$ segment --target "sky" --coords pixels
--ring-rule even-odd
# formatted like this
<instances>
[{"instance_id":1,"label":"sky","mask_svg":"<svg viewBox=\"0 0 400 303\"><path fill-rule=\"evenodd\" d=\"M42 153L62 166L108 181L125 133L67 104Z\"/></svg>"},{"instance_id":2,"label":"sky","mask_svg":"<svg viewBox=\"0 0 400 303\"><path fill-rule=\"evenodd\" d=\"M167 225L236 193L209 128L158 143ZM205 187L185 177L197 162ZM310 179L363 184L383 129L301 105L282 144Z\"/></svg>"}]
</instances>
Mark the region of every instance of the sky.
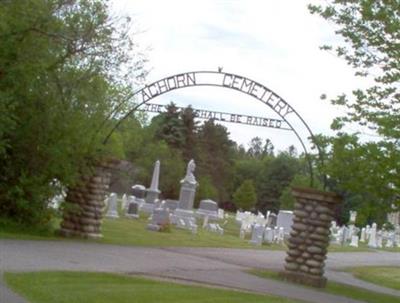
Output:
<instances>
[{"instance_id":1,"label":"sky","mask_svg":"<svg viewBox=\"0 0 400 303\"><path fill-rule=\"evenodd\" d=\"M203 0L199 1L189 0L112 0L111 5L115 14L132 17L133 23L133 39L146 54L149 61L147 66L150 71L146 81L150 83L173 74L202 70L217 71L217 67L223 67L223 71L247 77L264 85L279 95L301 115L314 133L332 134L330 127L333 118L344 113L342 108L333 107L328 101L319 99L322 94L333 97L364 85L360 80L354 76L354 72L344 61L333 54L319 49L321 45L339 42L333 25L308 12L307 4L313 0ZM255 99L235 91L221 88L193 87L173 91L152 100L153 103L167 104L172 101L181 106L191 105L195 108L275 118L276 114L266 105ZM301 153L302 149L297 137L291 132L267 128L225 123L233 140L247 147L250 140L256 136L271 140L277 150L283 150L294 144ZM305 128L300 125L295 125L302 137L308 137Z\"/></svg>"}]
</instances>

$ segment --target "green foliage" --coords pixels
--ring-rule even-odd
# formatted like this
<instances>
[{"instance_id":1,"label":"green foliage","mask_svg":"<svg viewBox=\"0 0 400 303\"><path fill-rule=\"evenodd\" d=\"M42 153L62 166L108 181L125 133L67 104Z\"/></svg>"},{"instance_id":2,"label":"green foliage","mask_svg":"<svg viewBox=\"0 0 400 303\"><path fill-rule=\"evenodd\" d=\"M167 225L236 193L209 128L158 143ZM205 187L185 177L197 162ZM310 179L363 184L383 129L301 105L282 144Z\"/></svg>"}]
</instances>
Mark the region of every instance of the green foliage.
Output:
<instances>
[{"instance_id":1,"label":"green foliage","mask_svg":"<svg viewBox=\"0 0 400 303\"><path fill-rule=\"evenodd\" d=\"M292 187L310 187L310 177L305 175L300 174L296 174L288 186L283 190L281 195L279 199L280 203L280 209L288 210L292 210L293 209L295 200L291 192ZM314 184L313 188L315 188L320 190L324 189L322 185L318 180L314 180Z\"/></svg>"},{"instance_id":2,"label":"green foliage","mask_svg":"<svg viewBox=\"0 0 400 303\"><path fill-rule=\"evenodd\" d=\"M199 185L196 194L196 203L195 207L198 207L199 201L206 199L216 200L218 197L218 192L214 185L213 184L211 178L208 176L201 176L198 180Z\"/></svg>"},{"instance_id":3,"label":"green foliage","mask_svg":"<svg viewBox=\"0 0 400 303\"><path fill-rule=\"evenodd\" d=\"M10 217L25 223L42 224L50 218L51 214L47 206L48 199L54 194L50 184L55 178L65 185L73 184L81 172L85 171L98 159L116 150L120 154L122 148L104 148L101 144L105 130L110 124L105 122L114 107L124 99L127 85L131 83L128 73L142 70L142 62L136 58L131 59L132 42L127 35L127 24L122 21L118 24L109 17L105 1L22 0L22 1L0 1L0 106L0 212L2 216Z\"/></svg>"},{"instance_id":4,"label":"green foliage","mask_svg":"<svg viewBox=\"0 0 400 303\"><path fill-rule=\"evenodd\" d=\"M241 209L245 210L249 210L253 207L254 207L257 200L257 197L254 185L252 181L253 180L245 180L235 192L233 195L233 200L236 206Z\"/></svg>"},{"instance_id":5,"label":"green foliage","mask_svg":"<svg viewBox=\"0 0 400 303\"><path fill-rule=\"evenodd\" d=\"M219 202L229 201L232 189L233 169L234 143L230 140L228 131L224 126L217 124L212 120L209 120L199 127L199 130L197 135L198 145L198 150L197 154L198 162L198 171L200 176L207 175L211 177L213 184L218 191L218 196Z\"/></svg>"},{"instance_id":6,"label":"green foliage","mask_svg":"<svg viewBox=\"0 0 400 303\"><path fill-rule=\"evenodd\" d=\"M288 152L282 152L277 156L268 161L264 161L257 188L258 198L257 208L263 212L269 210L277 213L280 208L280 203L279 199L283 191L291 182L296 173L301 172L301 164L297 159Z\"/></svg>"},{"instance_id":7,"label":"green foliage","mask_svg":"<svg viewBox=\"0 0 400 303\"><path fill-rule=\"evenodd\" d=\"M400 75L400 54L399 50L400 32L400 11L398 1L328 1L323 5L309 5L310 12L319 15L336 26L336 33L343 38L341 44L336 47L329 45L321 48L333 51L355 69L355 75L368 79L369 87L353 89L352 96L341 95L331 102L346 109L346 116L336 118L333 122L331 128L339 132L336 137L322 139L328 161L325 171L330 178L330 188L344 194L346 201L345 207L358 208L360 224L373 221L383 222L387 210L393 205L400 207L399 197L400 191L399 177L400 103L399 85ZM348 123L357 123L362 127L378 134L379 138L373 142L363 142L357 138L360 134L348 135L343 133Z\"/></svg>"}]
</instances>

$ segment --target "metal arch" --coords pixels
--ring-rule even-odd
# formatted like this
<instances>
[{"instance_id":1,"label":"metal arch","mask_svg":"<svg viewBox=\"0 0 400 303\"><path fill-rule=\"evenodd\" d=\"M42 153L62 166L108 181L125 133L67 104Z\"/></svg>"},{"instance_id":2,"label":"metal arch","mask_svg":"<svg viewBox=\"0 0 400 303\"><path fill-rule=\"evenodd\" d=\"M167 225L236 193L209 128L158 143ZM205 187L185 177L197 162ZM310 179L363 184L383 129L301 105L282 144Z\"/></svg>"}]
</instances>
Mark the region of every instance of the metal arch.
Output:
<instances>
[{"instance_id":1,"label":"metal arch","mask_svg":"<svg viewBox=\"0 0 400 303\"><path fill-rule=\"evenodd\" d=\"M299 115L297 111L288 104L284 99L267 87L251 79L236 74L219 71L192 71L194 72L179 73L156 81L133 93L130 98L141 97L141 101L124 115L116 124L102 142L106 144L111 135L125 119L138 109L138 108L154 98L174 90L187 87L202 86L212 86L226 88L236 90L257 99L268 106L285 121L290 128L295 134L302 146L308 162L311 180L311 185L313 185L313 177L314 179L312 164L310 156L302 138L285 116L294 114L306 128L317 147L319 156L319 160L323 163L322 152L316 142L315 137L310 128L303 118ZM199 76L212 75L220 80L215 83L208 81L198 82ZM114 111L115 114L122 108L123 102Z\"/></svg>"}]
</instances>

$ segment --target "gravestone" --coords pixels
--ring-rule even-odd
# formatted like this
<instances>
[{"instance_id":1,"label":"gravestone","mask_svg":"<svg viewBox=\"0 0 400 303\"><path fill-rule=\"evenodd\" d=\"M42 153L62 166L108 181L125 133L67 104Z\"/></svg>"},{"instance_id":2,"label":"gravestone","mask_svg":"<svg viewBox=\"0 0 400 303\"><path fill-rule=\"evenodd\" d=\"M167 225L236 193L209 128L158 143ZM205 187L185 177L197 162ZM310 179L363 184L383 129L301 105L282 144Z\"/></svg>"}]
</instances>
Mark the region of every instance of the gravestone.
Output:
<instances>
[{"instance_id":1,"label":"gravestone","mask_svg":"<svg viewBox=\"0 0 400 303\"><path fill-rule=\"evenodd\" d=\"M177 208L178 207L179 201L170 199L163 200L160 206L161 208L169 210L170 212L174 212Z\"/></svg>"},{"instance_id":2,"label":"gravestone","mask_svg":"<svg viewBox=\"0 0 400 303\"><path fill-rule=\"evenodd\" d=\"M359 241L364 243L366 240L366 229L364 226L361 230L360 239Z\"/></svg>"},{"instance_id":3,"label":"gravestone","mask_svg":"<svg viewBox=\"0 0 400 303\"><path fill-rule=\"evenodd\" d=\"M151 184L149 188L146 191L145 203L141 206L141 211L145 212L146 213L152 213L156 205L159 201L158 197L161 192L158 188L159 182L160 166L160 162L158 159L155 163L152 178Z\"/></svg>"},{"instance_id":4,"label":"gravestone","mask_svg":"<svg viewBox=\"0 0 400 303\"><path fill-rule=\"evenodd\" d=\"M210 218L208 219L212 219L216 220L219 219L218 212L218 203L212 200L208 199L206 200L201 200L199 206L198 210L196 212L196 216L201 217L199 218L207 216Z\"/></svg>"},{"instance_id":5,"label":"gravestone","mask_svg":"<svg viewBox=\"0 0 400 303\"><path fill-rule=\"evenodd\" d=\"M185 177L181 181L181 186L179 200L179 205L177 210L181 210L188 213L192 214L193 212L193 206L196 190L198 184L194 177L193 173L195 169L195 164L194 160L192 160L188 162L186 174Z\"/></svg>"},{"instance_id":6,"label":"gravestone","mask_svg":"<svg viewBox=\"0 0 400 303\"><path fill-rule=\"evenodd\" d=\"M276 226L277 222L277 216L276 214L271 212L268 217L267 220L267 226L273 228Z\"/></svg>"},{"instance_id":7,"label":"gravestone","mask_svg":"<svg viewBox=\"0 0 400 303\"><path fill-rule=\"evenodd\" d=\"M132 194L133 195L129 196L128 203L134 202L138 204L139 208L140 211L141 207L145 202L144 197L145 199L146 190L145 186L144 186L140 184L134 184L136 185L132 186Z\"/></svg>"},{"instance_id":8,"label":"gravestone","mask_svg":"<svg viewBox=\"0 0 400 303\"><path fill-rule=\"evenodd\" d=\"M375 223L373 223L371 228L370 231L369 239L368 243L368 247L372 248L376 248L378 247L377 238L377 224Z\"/></svg>"},{"instance_id":9,"label":"gravestone","mask_svg":"<svg viewBox=\"0 0 400 303\"><path fill-rule=\"evenodd\" d=\"M181 181L181 186L179 200L178 208L174 211L173 218L173 222L178 222L182 218L185 222L189 222L191 224L184 224L188 229L192 230L193 234L197 232L197 228L196 221L193 210L193 206L196 190L198 184L194 177L193 173L195 169L195 163L193 159L188 163L185 177Z\"/></svg>"},{"instance_id":10,"label":"gravestone","mask_svg":"<svg viewBox=\"0 0 400 303\"><path fill-rule=\"evenodd\" d=\"M272 244L274 240L274 230L272 228L268 227L265 228L264 237L264 242L269 243L267 244Z\"/></svg>"},{"instance_id":11,"label":"gravestone","mask_svg":"<svg viewBox=\"0 0 400 303\"><path fill-rule=\"evenodd\" d=\"M289 234L291 230L291 227L293 223L293 218L294 216L292 211L284 210L280 210L277 217L277 221L276 226L279 227L283 227L285 232L285 234Z\"/></svg>"},{"instance_id":12,"label":"gravestone","mask_svg":"<svg viewBox=\"0 0 400 303\"><path fill-rule=\"evenodd\" d=\"M354 247L358 247L358 245L359 237L357 235L353 235L351 239L351 241L349 245L349 246Z\"/></svg>"},{"instance_id":13,"label":"gravestone","mask_svg":"<svg viewBox=\"0 0 400 303\"><path fill-rule=\"evenodd\" d=\"M121 210L122 212L126 212L128 205L128 198L126 194L123 194L121 201Z\"/></svg>"},{"instance_id":14,"label":"gravestone","mask_svg":"<svg viewBox=\"0 0 400 303\"><path fill-rule=\"evenodd\" d=\"M165 209L159 208L157 208L153 210L153 211L150 222L147 226L148 231L149 230L156 231L161 231L168 227L170 223L170 221L169 216L170 216L169 212Z\"/></svg>"},{"instance_id":15,"label":"gravestone","mask_svg":"<svg viewBox=\"0 0 400 303\"><path fill-rule=\"evenodd\" d=\"M285 231L284 227L279 227L277 234L275 235L276 243L279 244L283 244L284 242L285 235Z\"/></svg>"},{"instance_id":16,"label":"gravestone","mask_svg":"<svg viewBox=\"0 0 400 303\"><path fill-rule=\"evenodd\" d=\"M111 193L108 199L108 209L106 214L105 217L110 218L119 218L118 210L117 195L116 193Z\"/></svg>"},{"instance_id":17,"label":"gravestone","mask_svg":"<svg viewBox=\"0 0 400 303\"><path fill-rule=\"evenodd\" d=\"M138 219L139 217L139 205L137 203L133 202L132 202L130 203L129 204L127 210L125 214L125 216L129 218Z\"/></svg>"},{"instance_id":18,"label":"gravestone","mask_svg":"<svg viewBox=\"0 0 400 303\"><path fill-rule=\"evenodd\" d=\"M252 244L256 245L261 246L263 241L264 231L265 227L262 225L257 224L253 226L252 236L250 242Z\"/></svg>"}]
</instances>

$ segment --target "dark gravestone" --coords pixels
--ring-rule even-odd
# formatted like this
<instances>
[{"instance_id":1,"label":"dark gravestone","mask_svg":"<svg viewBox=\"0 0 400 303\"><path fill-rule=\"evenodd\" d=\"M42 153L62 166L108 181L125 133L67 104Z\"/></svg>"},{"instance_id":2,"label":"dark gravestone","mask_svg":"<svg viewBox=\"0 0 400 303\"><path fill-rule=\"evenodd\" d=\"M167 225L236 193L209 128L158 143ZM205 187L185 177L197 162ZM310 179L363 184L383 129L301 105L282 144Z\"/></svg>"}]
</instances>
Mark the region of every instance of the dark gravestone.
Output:
<instances>
[{"instance_id":1,"label":"dark gravestone","mask_svg":"<svg viewBox=\"0 0 400 303\"><path fill-rule=\"evenodd\" d=\"M133 203L131 202L128 207L128 209L126 213L126 217L133 218L137 219L139 216L138 212L139 208L137 203Z\"/></svg>"}]
</instances>

